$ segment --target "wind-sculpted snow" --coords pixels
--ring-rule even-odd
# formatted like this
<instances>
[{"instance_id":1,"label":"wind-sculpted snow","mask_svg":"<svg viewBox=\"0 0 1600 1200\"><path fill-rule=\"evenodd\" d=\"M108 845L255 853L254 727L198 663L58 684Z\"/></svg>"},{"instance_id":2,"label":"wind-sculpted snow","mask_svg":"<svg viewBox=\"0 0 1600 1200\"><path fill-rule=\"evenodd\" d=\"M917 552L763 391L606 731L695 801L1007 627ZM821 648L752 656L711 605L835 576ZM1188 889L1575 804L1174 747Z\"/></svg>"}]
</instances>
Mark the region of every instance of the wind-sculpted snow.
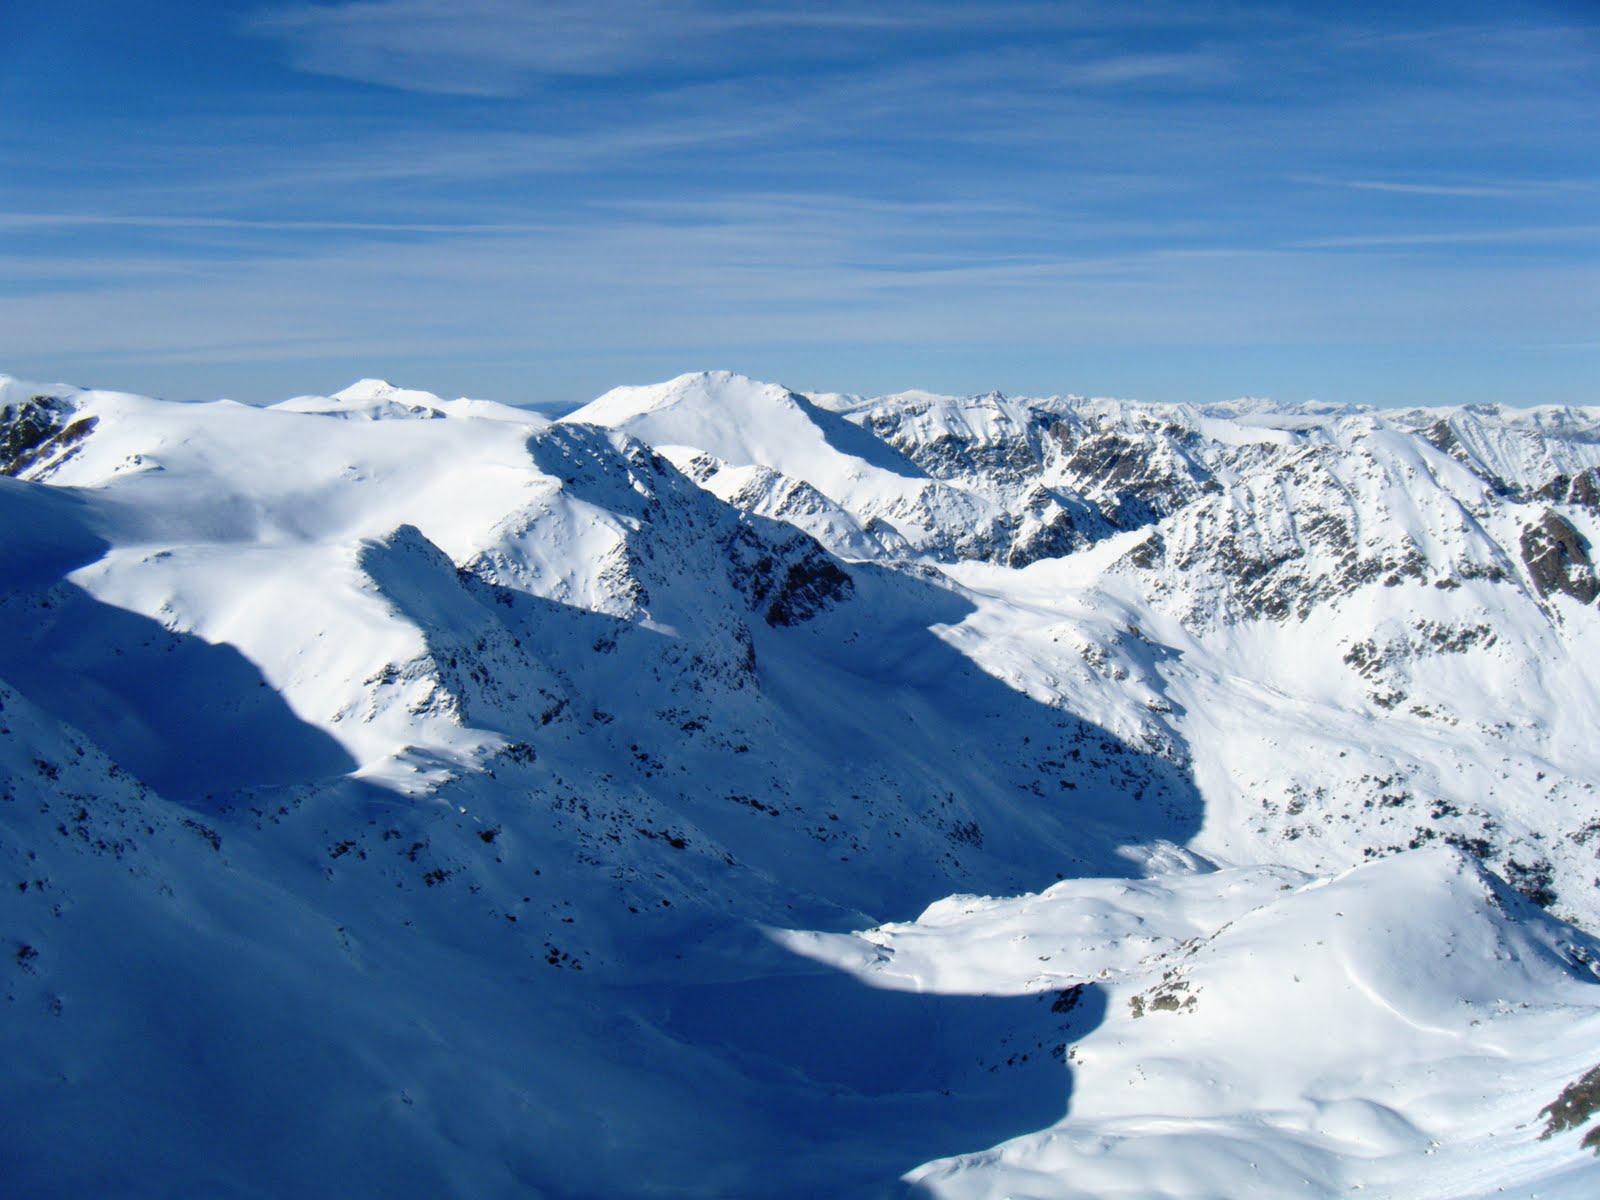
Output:
<instances>
[{"instance_id":1,"label":"wind-sculpted snow","mask_svg":"<svg viewBox=\"0 0 1600 1200\"><path fill-rule=\"evenodd\" d=\"M0 921L3 1191L34 1195L1247 1197L1593 1195L1586 1086L1600 1014L1600 928L1595 566L1600 425L1593 410L1355 410L1251 401L1202 409L1063 397L814 396L718 372L612 392L561 421L375 382L257 410L0 380Z\"/></svg>"}]
</instances>

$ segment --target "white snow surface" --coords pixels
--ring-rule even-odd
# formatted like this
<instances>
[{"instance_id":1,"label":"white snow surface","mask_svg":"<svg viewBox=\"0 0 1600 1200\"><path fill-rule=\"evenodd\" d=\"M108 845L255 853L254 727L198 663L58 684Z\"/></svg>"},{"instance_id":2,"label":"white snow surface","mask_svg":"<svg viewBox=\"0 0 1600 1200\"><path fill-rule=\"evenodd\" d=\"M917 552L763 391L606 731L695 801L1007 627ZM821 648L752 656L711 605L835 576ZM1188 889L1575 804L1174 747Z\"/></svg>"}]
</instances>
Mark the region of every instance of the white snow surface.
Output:
<instances>
[{"instance_id":1,"label":"white snow surface","mask_svg":"<svg viewBox=\"0 0 1600 1200\"><path fill-rule=\"evenodd\" d=\"M1543 1109L1600 1062L1599 683L1600 409L1374 410L1247 401L1197 408L1071 397L807 396L725 372L612 391L562 420L365 380L330 397L188 405L0 377L0 639L1 1191L24 1196L892 1196L1074 1198L1595 1196L1600 1162L1579 1143L1593 1116L1550 1134Z\"/></svg>"}]
</instances>

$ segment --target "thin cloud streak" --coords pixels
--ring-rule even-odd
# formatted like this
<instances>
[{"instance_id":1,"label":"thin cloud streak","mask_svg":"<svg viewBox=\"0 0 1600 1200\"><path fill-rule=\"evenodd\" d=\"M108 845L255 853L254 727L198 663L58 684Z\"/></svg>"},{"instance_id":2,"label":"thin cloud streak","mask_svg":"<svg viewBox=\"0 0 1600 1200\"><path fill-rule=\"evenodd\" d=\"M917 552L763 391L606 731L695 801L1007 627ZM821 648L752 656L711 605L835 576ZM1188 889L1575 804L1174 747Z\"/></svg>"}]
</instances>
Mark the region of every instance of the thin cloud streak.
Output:
<instances>
[{"instance_id":1,"label":"thin cloud streak","mask_svg":"<svg viewBox=\"0 0 1600 1200\"><path fill-rule=\"evenodd\" d=\"M1571 242L1585 243L1600 239L1600 225L1424 232L1342 236L1312 239L1294 243L1295 248L1318 249L1409 247L1513 243Z\"/></svg>"},{"instance_id":2,"label":"thin cloud streak","mask_svg":"<svg viewBox=\"0 0 1600 1200\"><path fill-rule=\"evenodd\" d=\"M310 232L348 232L381 234L476 235L517 233L554 232L560 227L547 223L404 223L307 219L262 219L175 215L169 216L72 213L0 213L0 229L29 230L61 228L106 227L185 230L242 230Z\"/></svg>"},{"instance_id":3,"label":"thin cloud streak","mask_svg":"<svg viewBox=\"0 0 1600 1200\"><path fill-rule=\"evenodd\" d=\"M867 12L854 5L719 4L696 0L549 0L537 5L499 0L366 0L356 4L276 6L259 12L244 25L251 33L281 41L299 70L412 91L486 97L515 95L540 76L607 76L664 65L683 67L727 52L731 43L796 56L861 57L874 35L1003 34L1078 31L1091 34L1132 23L1178 28L1197 20L1183 5L1146 4L1136 12L1101 0L1076 3L1000 3L977 10L963 3L888 4ZM1101 84L1141 80L1186 70L1182 55L1129 56L1121 71L1103 68ZM842 43L838 35L848 35L857 45ZM807 35L822 35L814 46Z\"/></svg>"},{"instance_id":4,"label":"thin cloud streak","mask_svg":"<svg viewBox=\"0 0 1600 1200\"><path fill-rule=\"evenodd\" d=\"M1424 273L1342 253L1205 246L1134 253L926 263L920 245L902 256L886 255L876 234L818 230L798 240L781 231L735 226L671 227L640 223L534 235L441 238L406 249L356 244L288 258L265 257L224 266L200 258L183 277L115 283L0 299L0 353L14 356L81 351L83 328L105 330L96 342L103 353L224 361L315 359L343 346L352 358L482 353L558 355L601 352L621 338L634 347L719 346L726 353L779 344L976 344L1031 346L1435 340L1480 336L1485 329L1579 341L1600 317L1600 268L1588 263L1535 271L1516 264L1457 263ZM1540 291L1537 305L1505 300Z\"/></svg>"},{"instance_id":5,"label":"thin cloud streak","mask_svg":"<svg viewBox=\"0 0 1600 1200\"><path fill-rule=\"evenodd\" d=\"M1331 179L1301 176L1300 181L1353 190L1397 194L1483 199L1521 199L1568 195L1582 195L1600 191L1600 180L1508 180L1485 183L1448 184L1368 179Z\"/></svg>"}]
</instances>

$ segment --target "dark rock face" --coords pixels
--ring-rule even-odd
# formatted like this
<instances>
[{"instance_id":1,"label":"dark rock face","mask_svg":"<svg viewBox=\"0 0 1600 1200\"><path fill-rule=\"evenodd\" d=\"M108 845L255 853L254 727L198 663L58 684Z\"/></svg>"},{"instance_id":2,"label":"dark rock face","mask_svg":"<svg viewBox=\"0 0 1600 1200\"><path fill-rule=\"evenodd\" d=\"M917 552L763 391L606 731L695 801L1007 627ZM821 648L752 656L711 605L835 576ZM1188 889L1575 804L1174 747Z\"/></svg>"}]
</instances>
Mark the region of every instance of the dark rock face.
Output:
<instances>
[{"instance_id":1,"label":"dark rock face","mask_svg":"<svg viewBox=\"0 0 1600 1200\"><path fill-rule=\"evenodd\" d=\"M920 437L915 431L916 419L927 415L931 406L926 403L909 403L868 413L861 423L866 429L922 469L929 477L943 481L959 481L979 477L1016 484L1037 473L1041 460L1037 429L1002 418L995 423L1000 435L993 440L979 439L953 431L942 431L934 437ZM994 394L971 398L970 403L993 412L1003 397Z\"/></svg>"},{"instance_id":2,"label":"dark rock face","mask_svg":"<svg viewBox=\"0 0 1600 1200\"><path fill-rule=\"evenodd\" d=\"M24 402L8 405L0 410L0 474L15 477L65 451L69 453L95 428L96 420L93 416L73 421L73 407L59 397L38 395Z\"/></svg>"},{"instance_id":3,"label":"dark rock face","mask_svg":"<svg viewBox=\"0 0 1600 1200\"><path fill-rule=\"evenodd\" d=\"M763 538L748 526L741 524L729 547L730 578L755 611L760 612L767 624L774 627L798 625L853 594L855 582L814 540L798 532L776 543Z\"/></svg>"},{"instance_id":4,"label":"dark rock face","mask_svg":"<svg viewBox=\"0 0 1600 1200\"><path fill-rule=\"evenodd\" d=\"M1580 1128L1600 1111L1600 1066L1596 1066L1579 1079L1568 1085L1555 1100L1541 1110L1539 1115L1547 1118L1547 1126L1540 1136L1542 1141L1556 1134ZM1600 1125L1591 1126L1580 1144L1600 1154Z\"/></svg>"},{"instance_id":5,"label":"dark rock face","mask_svg":"<svg viewBox=\"0 0 1600 1200\"><path fill-rule=\"evenodd\" d=\"M774 626L794 625L809 619L833 603L848 597L853 590L853 583L849 576L830 559L820 554L790 564L765 613L767 624Z\"/></svg>"},{"instance_id":6,"label":"dark rock face","mask_svg":"<svg viewBox=\"0 0 1600 1200\"><path fill-rule=\"evenodd\" d=\"M1037 459L1026 439L1020 438L987 445L969 442L947 432L925 442L903 435L893 419L876 414L868 422L868 427L924 470L932 478L944 480L960 479L974 475L1022 477L1037 467Z\"/></svg>"},{"instance_id":7,"label":"dark rock face","mask_svg":"<svg viewBox=\"0 0 1600 1200\"><path fill-rule=\"evenodd\" d=\"M1410 628L1385 637L1371 637L1351 643L1342 659L1371 686L1370 699L1380 707L1392 709L1408 698L1404 683L1406 665L1427 657L1465 653L1477 646L1489 647L1496 644L1498 636L1487 623L1453 625L1421 620Z\"/></svg>"},{"instance_id":8,"label":"dark rock face","mask_svg":"<svg viewBox=\"0 0 1600 1200\"><path fill-rule=\"evenodd\" d=\"M1315 464L1298 464L1302 479L1320 483L1328 498L1325 507L1300 511L1294 536L1273 532L1267 514L1252 504L1238 504L1233 498L1208 496L1192 507L1193 526L1183 538L1154 534L1119 560L1118 569L1159 572L1166 577L1153 585L1170 588L1175 580L1210 581L1216 588L1201 588L1186 612L1186 619L1201 625L1243 619L1304 620L1315 607L1375 582L1389 586L1426 579L1428 564L1419 547L1408 538L1383 547L1361 548L1355 532L1359 515L1348 505L1334 479L1324 478Z\"/></svg>"},{"instance_id":9,"label":"dark rock face","mask_svg":"<svg viewBox=\"0 0 1600 1200\"><path fill-rule=\"evenodd\" d=\"M1559 898L1554 886L1554 869L1551 863L1541 859L1527 864L1511 857L1506 863L1504 869L1505 878L1513 889L1540 907L1548 909L1554 906Z\"/></svg>"},{"instance_id":10,"label":"dark rock face","mask_svg":"<svg viewBox=\"0 0 1600 1200\"><path fill-rule=\"evenodd\" d=\"M1160 435L1134 436L1117 429L1099 429L1076 441L1062 423L1051 427L1051 436L1066 455L1062 469L1076 491L1097 498L1099 508L1109 525L1118 530L1140 528L1172 513L1206 489L1207 475L1181 455L1180 444L1187 432L1171 428L1162 430Z\"/></svg>"},{"instance_id":11,"label":"dark rock face","mask_svg":"<svg viewBox=\"0 0 1600 1200\"><path fill-rule=\"evenodd\" d=\"M1600 513L1600 468L1590 468L1573 477L1564 474L1558 474L1534 493L1536 497L1552 503L1573 505Z\"/></svg>"},{"instance_id":12,"label":"dark rock face","mask_svg":"<svg viewBox=\"0 0 1600 1200\"><path fill-rule=\"evenodd\" d=\"M1574 479L1568 490L1567 503L1580 505L1592 511L1600 512L1600 468L1591 468Z\"/></svg>"},{"instance_id":13,"label":"dark rock face","mask_svg":"<svg viewBox=\"0 0 1600 1200\"><path fill-rule=\"evenodd\" d=\"M1014 520L1009 549L1004 560L1006 566L1018 568L1043 559L1063 557L1091 545L1112 531L1103 517L1094 507L1078 498L1060 495L1042 486L1036 486L1023 502L1023 514L1035 523L1025 526L1021 520Z\"/></svg>"},{"instance_id":14,"label":"dark rock face","mask_svg":"<svg viewBox=\"0 0 1600 1200\"><path fill-rule=\"evenodd\" d=\"M1461 461L1465 456L1460 441L1447 418L1442 418L1420 432L1420 436L1435 448Z\"/></svg>"},{"instance_id":15,"label":"dark rock face","mask_svg":"<svg viewBox=\"0 0 1600 1200\"><path fill-rule=\"evenodd\" d=\"M1222 491L1214 469L1232 453L1211 444L1185 421L1101 405L1060 400L1012 401L994 393L960 400L894 400L851 418L918 466L934 484L923 497L883 514L928 532L915 540L920 550L941 561L985 561L1014 568L1072 554L1116 534L1152 525L1203 497Z\"/></svg>"},{"instance_id":16,"label":"dark rock face","mask_svg":"<svg viewBox=\"0 0 1600 1200\"><path fill-rule=\"evenodd\" d=\"M1590 556L1588 542L1568 521L1553 510L1546 510L1541 520L1524 531L1521 538L1522 557L1537 591L1544 598L1557 591L1585 604L1593 603L1600 594L1600 581Z\"/></svg>"}]
</instances>

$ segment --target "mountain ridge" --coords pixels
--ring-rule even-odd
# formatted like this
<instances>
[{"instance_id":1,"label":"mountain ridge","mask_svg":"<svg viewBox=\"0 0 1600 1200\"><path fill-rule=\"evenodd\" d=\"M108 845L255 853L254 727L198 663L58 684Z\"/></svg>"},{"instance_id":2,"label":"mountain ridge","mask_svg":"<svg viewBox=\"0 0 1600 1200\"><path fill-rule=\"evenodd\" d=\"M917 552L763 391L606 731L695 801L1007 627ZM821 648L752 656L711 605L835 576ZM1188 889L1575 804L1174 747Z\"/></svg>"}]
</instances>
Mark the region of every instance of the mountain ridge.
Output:
<instances>
[{"instance_id":1,"label":"mountain ridge","mask_svg":"<svg viewBox=\"0 0 1600 1200\"><path fill-rule=\"evenodd\" d=\"M197 405L0 381L0 748L6 921L15 934L5 1051L22 1072L0 1101L19 1178L41 1195L80 1193L95 1178L128 1195L331 1188L344 1194L767 1195L1204 1195L1321 1196L1358 1184L1420 1199L1533 1184L1584 1196L1595 1169L1534 1129L1537 1111L1586 1070L1599 1014L1596 869L1600 624L1589 545L1600 535L1600 410L1325 410L1319 406L1164 406L1074 398L808 396L722 372L616 391L559 420L367 382L274 406ZM1238 1030L1222 1013L1307 1004L1302 977L1327 969L1308 1013L1363 1040L1347 1072L1282 1067L1297 1027L1208 1067ZM234 1098L250 1076L272 1106L326 1096L279 1134L207 1117L209 1153L187 1135L205 1087ZM1334 970L1295 931L1353 919L1306 896L1373 896ZM1437 970L1410 1023L1388 1024L1423 944L1477 947ZM1514 1062L1477 1115L1423 1082L1438 1072L1465 1087L1496 1053ZM1239 932L1241 898L1277 922L1254 943ZM74 1131L90 1119L109 1132L98 1153L82 1156ZM103 955L127 913L139 925L125 954ZM160 972L185 980L204 1003L174 999ZM161 1115L160 1127L118 1120L128 1106Z\"/></svg>"}]
</instances>

